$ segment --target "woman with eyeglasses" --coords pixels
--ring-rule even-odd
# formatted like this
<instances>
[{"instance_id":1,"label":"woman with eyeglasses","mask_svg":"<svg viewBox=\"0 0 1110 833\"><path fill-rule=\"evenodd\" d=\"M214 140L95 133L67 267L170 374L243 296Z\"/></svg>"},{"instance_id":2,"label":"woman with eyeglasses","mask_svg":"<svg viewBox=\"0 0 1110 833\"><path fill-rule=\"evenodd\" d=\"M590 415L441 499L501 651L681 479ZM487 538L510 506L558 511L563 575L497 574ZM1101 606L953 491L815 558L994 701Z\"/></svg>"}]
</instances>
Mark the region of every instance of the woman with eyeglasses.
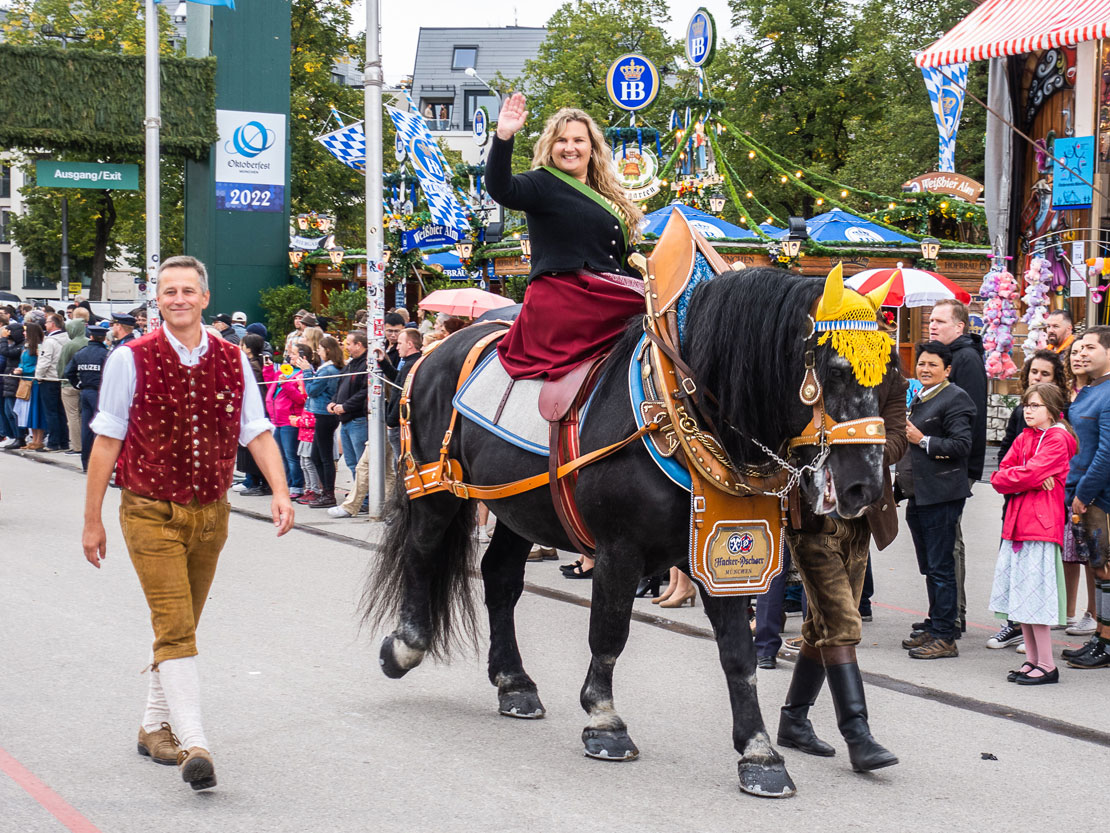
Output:
<instances>
[{"instance_id":1,"label":"woman with eyeglasses","mask_svg":"<svg viewBox=\"0 0 1110 833\"><path fill-rule=\"evenodd\" d=\"M1064 416L1067 400L1065 393L1053 383L1031 384L1021 399L1026 428L1014 442L991 478L992 485L1000 494L1009 495L989 607L999 616L1020 623L1028 659L1019 669L1009 672L1007 679L1020 685L1037 685L1057 683L1060 675L1053 658L1050 629L1064 620L1065 593L1062 578L1062 551L1067 515L1063 493L1070 462L1079 444Z\"/></svg>"}]
</instances>

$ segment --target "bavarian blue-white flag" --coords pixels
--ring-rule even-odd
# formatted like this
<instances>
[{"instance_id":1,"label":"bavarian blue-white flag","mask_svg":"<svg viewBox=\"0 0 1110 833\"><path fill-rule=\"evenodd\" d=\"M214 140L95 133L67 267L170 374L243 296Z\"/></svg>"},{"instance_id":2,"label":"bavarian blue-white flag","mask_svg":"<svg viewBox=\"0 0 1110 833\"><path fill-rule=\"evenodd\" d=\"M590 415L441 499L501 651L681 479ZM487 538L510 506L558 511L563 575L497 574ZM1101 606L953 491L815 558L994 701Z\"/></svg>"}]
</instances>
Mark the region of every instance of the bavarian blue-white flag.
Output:
<instances>
[{"instance_id":1,"label":"bavarian blue-white flag","mask_svg":"<svg viewBox=\"0 0 1110 833\"><path fill-rule=\"evenodd\" d=\"M362 120L315 138L320 143L342 163L364 174L365 169L366 143Z\"/></svg>"},{"instance_id":2,"label":"bavarian blue-white flag","mask_svg":"<svg viewBox=\"0 0 1110 833\"><path fill-rule=\"evenodd\" d=\"M189 0L189 2L193 2L205 5L226 7L233 10L235 9L234 0ZM153 0L156 4L163 2L170 2L173 0Z\"/></svg>"},{"instance_id":3,"label":"bavarian blue-white flag","mask_svg":"<svg viewBox=\"0 0 1110 833\"><path fill-rule=\"evenodd\" d=\"M968 63L964 62L938 67L922 67L922 72L939 132L939 156L938 171L955 173L955 153L956 139L964 102L968 73Z\"/></svg>"},{"instance_id":4,"label":"bavarian blue-white flag","mask_svg":"<svg viewBox=\"0 0 1110 833\"><path fill-rule=\"evenodd\" d=\"M470 225L463 209L455 195L449 182L450 170L424 120L417 112L407 113L387 105L386 109L408 153L408 159L417 176L425 195L434 222L463 231L469 231Z\"/></svg>"}]
</instances>

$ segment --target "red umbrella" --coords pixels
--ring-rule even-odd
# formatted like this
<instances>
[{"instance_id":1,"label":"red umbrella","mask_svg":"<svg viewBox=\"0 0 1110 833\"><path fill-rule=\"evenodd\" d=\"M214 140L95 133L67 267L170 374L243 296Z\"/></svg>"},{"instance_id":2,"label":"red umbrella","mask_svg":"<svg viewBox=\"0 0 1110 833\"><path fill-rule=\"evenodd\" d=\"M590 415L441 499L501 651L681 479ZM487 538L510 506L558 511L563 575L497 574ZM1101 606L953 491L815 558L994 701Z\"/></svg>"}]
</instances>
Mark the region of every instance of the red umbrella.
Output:
<instances>
[{"instance_id":1,"label":"red umbrella","mask_svg":"<svg viewBox=\"0 0 1110 833\"><path fill-rule=\"evenodd\" d=\"M488 310L514 305L513 299L471 287L467 288L437 290L428 294L418 305L421 309L443 312L451 315L475 318Z\"/></svg>"},{"instance_id":2,"label":"red umbrella","mask_svg":"<svg viewBox=\"0 0 1110 833\"><path fill-rule=\"evenodd\" d=\"M906 306L910 307L931 306L943 299L956 299L966 304L970 302L970 294L940 274L923 270L899 267L892 269L873 269L860 272L845 281L845 285L864 295L884 285L892 276L896 277L882 305L896 307Z\"/></svg>"}]
</instances>

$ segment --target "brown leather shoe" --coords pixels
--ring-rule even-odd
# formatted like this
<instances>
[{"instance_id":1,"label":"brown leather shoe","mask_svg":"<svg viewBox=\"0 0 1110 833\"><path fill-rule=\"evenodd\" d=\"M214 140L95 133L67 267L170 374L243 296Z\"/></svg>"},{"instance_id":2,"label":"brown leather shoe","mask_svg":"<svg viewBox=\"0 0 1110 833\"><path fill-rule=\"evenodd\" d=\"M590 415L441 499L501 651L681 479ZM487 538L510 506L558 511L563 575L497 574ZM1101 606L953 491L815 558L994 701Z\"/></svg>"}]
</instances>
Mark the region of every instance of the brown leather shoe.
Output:
<instances>
[{"instance_id":1,"label":"brown leather shoe","mask_svg":"<svg viewBox=\"0 0 1110 833\"><path fill-rule=\"evenodd\" d=\"M179 751L177 761L183 780L191 786L193 790L202 790L216 786L217 782L214 770L213 760L208 750L200 747L191 747L186 751Z\"/></svg>"},{"instance_id":2,"label":"brown leather shoe","mask_svg":"<svg viewBox=\"0 0 1110 833\"><path fill-rule=\"evenodd\" d=\"M137 744L137 750L140 755L150 757L153 762L164 765L176 765L180 751L179 742L173 732L169 723L163 722L160 728L152 732L147 732L144 727L140 727Z\"/></svg>"},{"instance_id":3,"label":"brown leather shoe","mask_svg":"<svg viewBox=\"0 0 1110 833\"><path fill-rule=\"evenodd\" d=\"M901 644L902 648L908 650L917 648L924 645L933 639L932 635L927 631L914 631L909 638L903 640Z\"/></svg>"},{"instance_id":4,"label":"brown leather shoe","mask_svg":"<svg viewBox=\"0 0 1110 833\"><path fill-rule=\"evenodd\" d=\"M955 640L944 640L931 637L928 642L910 650L908 656L914 659L930 659L958 657L958 649Z\"/></svg>"}]
</instances>

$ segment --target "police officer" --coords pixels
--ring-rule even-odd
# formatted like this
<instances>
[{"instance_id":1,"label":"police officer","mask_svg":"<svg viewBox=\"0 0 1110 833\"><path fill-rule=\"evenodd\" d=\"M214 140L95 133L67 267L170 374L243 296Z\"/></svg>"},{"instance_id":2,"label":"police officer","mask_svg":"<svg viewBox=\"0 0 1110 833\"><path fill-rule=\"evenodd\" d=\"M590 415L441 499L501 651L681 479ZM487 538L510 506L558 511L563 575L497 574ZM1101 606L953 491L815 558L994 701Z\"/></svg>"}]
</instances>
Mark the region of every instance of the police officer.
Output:
<instances>
[{"instance_id":1,"label":"police officer","mask_svg":"<svg viewBox=\"0 0 1110 833\"><path fill-rule=\"evenodd\" d=\"M111 320L112 348L113 350L137 338L135 328L137 323L135 317L128 313L112 313Z\"/></svg>"},{"instance_id":2,"label":"police officer","mask_svg":"<svg viewBox=\"0 0 1110 833\"><path fill-rule=\"evenodd\" d=\"M85 347L75 353L64 370L64 375L73 387L80 392L80 419L82 442L81 458L83 470L87 471L89 456L96 435L89 426L97 411L103 366L109 353L105 340L110 325L102 321L87 325L86 333L90 341Z\"/></svg>"}]
</instances>

